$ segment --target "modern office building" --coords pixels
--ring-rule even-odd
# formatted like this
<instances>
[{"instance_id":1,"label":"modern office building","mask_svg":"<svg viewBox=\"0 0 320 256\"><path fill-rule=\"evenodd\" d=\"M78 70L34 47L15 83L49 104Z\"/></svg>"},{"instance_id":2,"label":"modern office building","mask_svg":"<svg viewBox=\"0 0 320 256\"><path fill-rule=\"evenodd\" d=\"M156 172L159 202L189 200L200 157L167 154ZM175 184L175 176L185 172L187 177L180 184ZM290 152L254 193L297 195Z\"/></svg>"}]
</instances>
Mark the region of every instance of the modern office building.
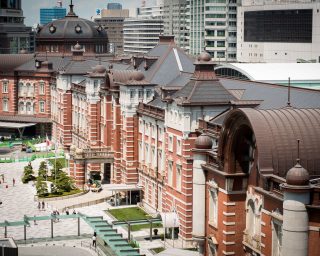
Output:
<instances>
[{"instance_id":1,"label":"modern office building","mask_svg":"<svg viewBox=\"0 0 320 256\"><path fill-rule=\"evenodd\" d=\"M189 15L187 15L187 0L164 0L163 11L164 33L164 35L174 35L176 44L183 49L187 49L189 43L187 38L189 34L188 25L188 21Z\"/></svg>"},{"instance_id":2,"label":"modern office building","mask_svg":"<svg viewBox=\"0 0 320 256\"><path fill-rule=\"evenodd\" d=\"M125 19L124 24L123 30L124 48L124 53L129 54L141 54L146 53L157 45L159 41L159 35L163 33L163 20L161 19L153 18L131 18Z\"/></svg>"},{"instance_id":3,"label":"modern office building","mask_svg":"<svg viewBox=\"0 0 320 256\"><path fill-rule=\"evenodd\" d=\"M23 12L21 8L21 0L1 0L0 17L0 54L9 53L18 53L22 50L26 50L28 52L34 52L35 44L35 40L34 33L31 27L24 26L24 21Z\"/></svg>"},{"instance_id":4,"label":"modern office building","mask_svg":"<svg viewBox=\"0 0 320 256\"><path fill-rule=\"evenodd\" d=\"M125 19L124 24L123 34L124 38L124 53L129 54L142 54L146 53L158 44L159 39L159 35L163 33L163 0L158 0L157 5L153 6L144 6L139 8L138 11L139 15L135 18L131 18Z\"/></svg>"},{"instance_id":5,"label":"modern office building","mask_svg":"<svg viewBox=\"0 0 320 256\"><path fill-rule=\"evenodd\" d=\"M62 3L60 0L57 5L57 6L50 8L41 8L40 11L40 24L43 25L44 25L55 20L61 19L65 17L66 15L66 8L62 7Z\"/></svg>"},{"instance_id":6,"label":"modern office building","mask_svg":"<svg viewBox=\"0 0 320 256\"><path fill-rule=\"evenodd\" d=\"M107 5L107 9L110 10L121 10L122 9L122 5L119 3L108 3Z\"/></svg>"},{"instance_id":7,"label":"modern office building","mask_svg":"<svg viewBox=\"0 0 320 256\"><path fill-rule=\"evenodd\" d=\"M236 28L237 20L237 0L191 0L188 1L189 17L189 52L193 55L199 55L204 49L211 55L213 60L221 62L236 61L236 46L237 26Z\"/></svg>"},{"instance_id":8,"label":"modern office building","mask_svg":"<svg viewBox=\"0 0 320 256\"><path fill-rule=\"evenodd\" d=\"M264 1L263 4L259 1L251 1L244 0L241 7L238 7L238 24L237 53L238 61L245 62L320 62L320 0L315 0L292 1L286 0L276 1Z\"/></svg>"}]
</instances>

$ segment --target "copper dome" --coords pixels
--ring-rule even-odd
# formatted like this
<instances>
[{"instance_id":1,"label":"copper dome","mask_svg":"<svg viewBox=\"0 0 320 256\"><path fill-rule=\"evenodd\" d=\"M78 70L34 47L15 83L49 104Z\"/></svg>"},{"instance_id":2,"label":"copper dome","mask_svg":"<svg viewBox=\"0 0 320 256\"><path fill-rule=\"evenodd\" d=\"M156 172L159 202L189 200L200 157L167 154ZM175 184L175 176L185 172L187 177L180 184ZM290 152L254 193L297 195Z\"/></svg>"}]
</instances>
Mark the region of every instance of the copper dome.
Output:
<instances>
[{"instance_id":1,"label":"copper dome","mask_svg":"<svg viewBox=\"0 0 320 256\"><path fill-rule=\"evenodd\" d=\"M106 67L102 65L100 65L100 64L96 66L93 71L96 73L105 73L106 71Z\"/></svg>"},{"instance_id":2,"label":"copper dome","mask_svg":"<svg viewBox=\"0 0 320 256\"><path fill-rule=\"evenodd\" d=\"M201 61L207 62L211 61L211 57L209 53L205 51L203 52L198 56L198 60Z\"/></svg>"},{"instance_id":3,"label":"copper dome","mask_svg":"<svg viewBox=\"0 0 320 256\"><path fill-rule=\"evenodd\" d=\"M140 81L141 81L145 78L143 73L139 71L134 71L136 72L133 72L131 76L131 80Z\"/></svg>"},{"instance_id":4,"label":"copper dome","mask_svg":"<svg viewBox=\"0 0 320 256\"><path fill-rule=\"evenodd\" d=\"M195 148L198 149L202 149L207 150L212 149L213 144L212 139L208 136L203 134L199 136L195 141Z\"/></svg>"},{"instance_id":5,"label":"copper dome","mask_svg":"<svg viewBox=\"0 0 320 256\"><path fill-rule=\"evenodd\" d=\"M287 172L286 178L286 182L288 185L297 186L305 186L309 184L309 175L308 171L301 166L300 163L297 163L296 165Z\"/></svg>"}]
</instances>

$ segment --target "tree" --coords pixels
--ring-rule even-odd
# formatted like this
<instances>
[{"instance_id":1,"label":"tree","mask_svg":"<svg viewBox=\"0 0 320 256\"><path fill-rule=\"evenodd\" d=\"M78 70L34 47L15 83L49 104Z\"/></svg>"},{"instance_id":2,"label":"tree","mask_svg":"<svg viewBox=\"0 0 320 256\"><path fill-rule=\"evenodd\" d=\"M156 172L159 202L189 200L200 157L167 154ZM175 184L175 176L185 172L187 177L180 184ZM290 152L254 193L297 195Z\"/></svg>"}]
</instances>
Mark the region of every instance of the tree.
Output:
<instances>
[{"instance_id":1,"label":"tree","mask_svg":"<svg viewBox=\"0 0 320 256\"><path fill-rule=\"evenodd\" d=\"M33 168L30 162L28 165L24 167L24 173L22 177L22 181L24 184L27 183L32 180L35 180Z\"/></svg>"},{"instance_id":2,"label":"tree","mask_svg":"<svg viewBox=\"0 0 320 256\"><path fill-rule=\"evenodd\" d=\"M45 181L42 177L38 177L37 179L36 188L38 196L41 197L47 196L49 194L48 191L47 183Z\"/></svg>"},{"instance_id":3,"label":"tree","mask_svg":"<svg viewBox=\"0 0 320 256\"><path fill-rule=\"evenodd\" d=\"M42 161L40 164L38 172L38 177L42 177L43 179L47 179L48 175L48 170L47 165L45 161Z\"/></svg>"},{"instance_id":4,"label":"tree","mask_svg":"<svg viewBox=\"0 0 320 256\"><path fill-rule=\"evenodd\" d=\"M74 188L74 180L68 176L65 172L61 171L57 177L57 180L55 186L56 186L58 190L62 191L69 192Z\"/></svg>"}]
</instances>

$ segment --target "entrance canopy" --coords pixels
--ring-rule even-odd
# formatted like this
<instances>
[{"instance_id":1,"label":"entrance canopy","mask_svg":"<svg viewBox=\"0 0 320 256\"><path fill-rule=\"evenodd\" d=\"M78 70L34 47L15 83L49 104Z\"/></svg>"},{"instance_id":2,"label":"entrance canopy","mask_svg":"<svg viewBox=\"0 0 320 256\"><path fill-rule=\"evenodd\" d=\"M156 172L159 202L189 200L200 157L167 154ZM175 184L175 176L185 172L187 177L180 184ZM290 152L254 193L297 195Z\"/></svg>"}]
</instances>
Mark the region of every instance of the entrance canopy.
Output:
<instances>
[{"instance_id":1,"label":"entrance canopy","mask_svg":"<svg viewBox=\"0 0 320 256\"><path fill-rule=\"evenodd\" d=\"M102 185L103 189L111 191L119 192L126 191L138 191L142 190L142 187L140 187L134 184L104 184L106 185Z\"/></svg>"},{"instance_id":2,"label":"entrance canopy","mask_svg":"<svg viewBox=\"0 0 320 256\"><path fill-rule=\"evenodd\" d=\"M7 122L1 122L0 120L0 128L7 128L14 129L18 129L20 136L20 138L22 138L24 130L26 127L30 127L36 125L35 123L23 123Z\"/></svg>"},{"instance_id":3,"label":"entrance canopy","mask_svg":"<svg viewBox=\"0 0 320 256\"><path fill-rule=\"evenodd\" d=\"M163 227L168 228L179 227L179 218L176 212L164 212L160 213L162 219Z\"/></svg>"}]
</instances>

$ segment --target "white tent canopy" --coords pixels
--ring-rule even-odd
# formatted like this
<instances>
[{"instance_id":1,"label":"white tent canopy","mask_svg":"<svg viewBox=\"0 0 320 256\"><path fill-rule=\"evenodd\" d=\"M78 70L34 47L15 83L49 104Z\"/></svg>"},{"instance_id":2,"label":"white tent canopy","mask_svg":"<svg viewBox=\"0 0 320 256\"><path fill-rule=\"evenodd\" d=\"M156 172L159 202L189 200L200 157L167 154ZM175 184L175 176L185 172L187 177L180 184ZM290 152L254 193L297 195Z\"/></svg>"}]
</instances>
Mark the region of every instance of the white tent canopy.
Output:
<instances>
[{"instance_id":1,"label":"white tent canopy","mask_svg":"<svg viewBox=\"0 0 320 256\"><path fill-rule=\"evenodd\" d=\"M168 228L179 227L179 218L176 212L164 212L160 213L162 220L163 227Z\"/></svg>"},{"instance_id":2,"label":"white tent canopy","mask_svg":"<svg viewBox=\"0 0 320 256\"><path fill-rule=\"evenodd\" d=\"M35 123L23 123L7 122L1 122L0 120L0 128L5 128L18 129L20 136L21 138L23 134L25 128L28 127L36 125Z\"/></svg>"}]
</instances>

